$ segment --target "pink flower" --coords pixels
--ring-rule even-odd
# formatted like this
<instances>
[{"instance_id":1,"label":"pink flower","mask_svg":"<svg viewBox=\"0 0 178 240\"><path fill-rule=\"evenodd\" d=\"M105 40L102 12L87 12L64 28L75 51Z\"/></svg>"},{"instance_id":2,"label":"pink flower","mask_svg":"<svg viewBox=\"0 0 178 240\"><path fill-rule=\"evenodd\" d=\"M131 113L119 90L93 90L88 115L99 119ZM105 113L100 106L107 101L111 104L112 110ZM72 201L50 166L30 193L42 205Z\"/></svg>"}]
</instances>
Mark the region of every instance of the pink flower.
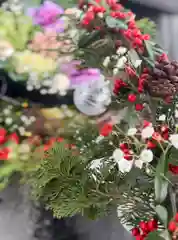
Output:
<instances>
[{"instance_id":1,"label":"pink flower","mask_svg":"<svg viewBox=\"0 0 178 240\"><path fill-rule=\"evenodd\" d=\"M64 9L51 1L46 1L39 7L29 8L27 12L27 15L31 16L33 18L34 24L39 25L45 28L46 29L52 29L56 31L57 32L62 32L64 29L64 24L63 20L59 19L60 15L64 13Z\"/></svg>"}]
</instances>

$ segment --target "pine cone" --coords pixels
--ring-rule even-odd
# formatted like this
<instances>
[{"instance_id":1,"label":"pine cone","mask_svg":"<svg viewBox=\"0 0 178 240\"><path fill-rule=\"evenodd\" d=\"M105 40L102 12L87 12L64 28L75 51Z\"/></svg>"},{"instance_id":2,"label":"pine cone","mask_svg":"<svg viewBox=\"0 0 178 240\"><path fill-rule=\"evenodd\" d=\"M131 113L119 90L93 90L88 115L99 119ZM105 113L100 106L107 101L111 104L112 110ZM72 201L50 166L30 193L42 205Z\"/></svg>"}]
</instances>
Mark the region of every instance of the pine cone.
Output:
<instances>
[{"instance_id":1,"label":"pine cone","mask_svg":"<svg viewBox=\"0 0 178 240\"><path fill-rule=\"evenodd\" d=\"M161 60L163 61L156 62L155 67L151 73L149 75L146 82L145 83L145 89L148 90L149 94L154 97L162 97L160 98L173 97L177 92L178 94L178 62L174 61L170 62L170 61Z\"/></svg>"}]
</instances>

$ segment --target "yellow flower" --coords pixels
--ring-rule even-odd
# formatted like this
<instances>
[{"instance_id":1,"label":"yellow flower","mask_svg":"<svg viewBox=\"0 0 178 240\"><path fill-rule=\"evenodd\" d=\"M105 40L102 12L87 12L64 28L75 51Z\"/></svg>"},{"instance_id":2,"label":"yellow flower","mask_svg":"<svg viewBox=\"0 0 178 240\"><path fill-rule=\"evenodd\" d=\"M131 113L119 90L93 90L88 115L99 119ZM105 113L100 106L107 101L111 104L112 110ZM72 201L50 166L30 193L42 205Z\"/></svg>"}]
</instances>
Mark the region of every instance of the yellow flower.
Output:
<instances>
[{"instance_id":1,"label":"yellow flower","mask_svg":"<svg viewBox=\"0 0 178 240\"><path fill-rule=\"evenodd\" d=\"M26 50L27 51L17 53L14 57L14 65L16 72L20 74L23 73L33 72L38 74L39 75L40 75L47 72L48 73L52 72L56 69L57 65L55 61L53 59L45 57L45 58L39 54Z\"/></svg>"}]
</instances>

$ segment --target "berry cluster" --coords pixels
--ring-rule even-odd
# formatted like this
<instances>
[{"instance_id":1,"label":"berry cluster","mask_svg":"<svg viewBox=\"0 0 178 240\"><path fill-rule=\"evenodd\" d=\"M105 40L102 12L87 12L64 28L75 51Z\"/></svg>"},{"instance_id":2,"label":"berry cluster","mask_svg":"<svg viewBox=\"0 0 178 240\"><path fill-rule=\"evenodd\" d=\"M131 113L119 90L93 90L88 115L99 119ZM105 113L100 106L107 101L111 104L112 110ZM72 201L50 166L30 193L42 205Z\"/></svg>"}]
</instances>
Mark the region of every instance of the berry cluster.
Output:
<instances>
[{"instance_id":1,"label":"berry cluster","mask_svg":"<svg viewBox=\"0 0 178 240\"><path fill-rule=\"evenodd\" d=\"M172 239L176 239L174 240L178 239L178 213L175 214L177 215L175 215L173 220L169 222L168 229L171 233L172 235Z\"/></svg>"},{"instance_id":2,"label":"berry cluster","mask_svg":"<svg viewBox=\"0 0 178 240\"><path fill-rule=\"evenodd\" d=\"M0 160L7 160L9 159L9 155L13 150L14 143L15 145L19 144L19 139L16 133L13 133L9 135L7 135L7 131L3 128L0 128L0 146L1 144L0 153Z\"/></svg>"},{"instance_id":3,"label":"berry cluster","mask_svg":"<svg viewBox=\"0 0 178 240\"><path fill-rule=\"evenodd\" d=\"M139 227L136 227L132 229L132 234L135 238L137 240L142 240L146 239L146 238L149 233L154 231L157 230L158 226L158 224L157 220L153 219L151 220L147 221L149 222L142 221L139 223Z\"/></svg>"},{"instance_id":4,"label":"berry cluster","mask_svg":"<svg viewBox=\"0 0 178 240\"><path fill-rule=\"evenodd\" d=\"M119 29L119 31L125 38L130 44L130 47L139 49L141 53L142 52L144 51L144 40L149 40L150 36L146 34L142 34L140 30L139 30L137 26L134 18L135 18L134 14L130 11L124 11L124 7L115 0L106 0L106 2L110 9L110 16L116 19L118 19L122 21L126 24L127 24L127 29ZM79 1L79 8L83 9L84 11L87 7L87 11L86 11L81 23L83 27L88 27L96 17L101 16L106 12L106 8L102 6L100 6L101 0L96 0L94 1L98 4L94 5L90 3L86 4L84 0Z\"/></svg>"},{"instance_id":5,"label":"berry cluster","mask_svg":"<svg viewBox=\"0 0 178 240\"><path fill-rule=\"evenodd\" d=\"M133 153L131 149L130 150L128 144L124 143L121 143L120 145L120 149L123 151L124 155L124 159L129 160L127 161L131 161L133 158Z\"/></svg>"}]
</instances>

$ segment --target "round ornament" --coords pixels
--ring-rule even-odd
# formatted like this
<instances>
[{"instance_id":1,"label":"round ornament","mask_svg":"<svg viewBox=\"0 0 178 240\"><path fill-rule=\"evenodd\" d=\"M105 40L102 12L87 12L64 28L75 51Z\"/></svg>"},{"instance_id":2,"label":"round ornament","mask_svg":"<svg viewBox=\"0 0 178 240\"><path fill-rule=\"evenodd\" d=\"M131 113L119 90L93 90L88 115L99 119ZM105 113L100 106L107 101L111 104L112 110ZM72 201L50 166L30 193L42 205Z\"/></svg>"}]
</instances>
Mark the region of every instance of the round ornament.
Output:
<instances>
[{"instance_id":1,"label":"round ornament","mask_svg":"<svg viewBox=\"0 0 178 240\"><path fill-rule=\"evenodd\" d=\"M105 76L101 75L101 78L96 80L91 80L91 81L84 84L79 85L75 90L74 93L74 103L78 110L83 113L89 116L97 116L105 112L106 111L108 106L111 102L111 92L109 86L109 82L105 81L104 77Z\"/></svg>"}]
</instances>

